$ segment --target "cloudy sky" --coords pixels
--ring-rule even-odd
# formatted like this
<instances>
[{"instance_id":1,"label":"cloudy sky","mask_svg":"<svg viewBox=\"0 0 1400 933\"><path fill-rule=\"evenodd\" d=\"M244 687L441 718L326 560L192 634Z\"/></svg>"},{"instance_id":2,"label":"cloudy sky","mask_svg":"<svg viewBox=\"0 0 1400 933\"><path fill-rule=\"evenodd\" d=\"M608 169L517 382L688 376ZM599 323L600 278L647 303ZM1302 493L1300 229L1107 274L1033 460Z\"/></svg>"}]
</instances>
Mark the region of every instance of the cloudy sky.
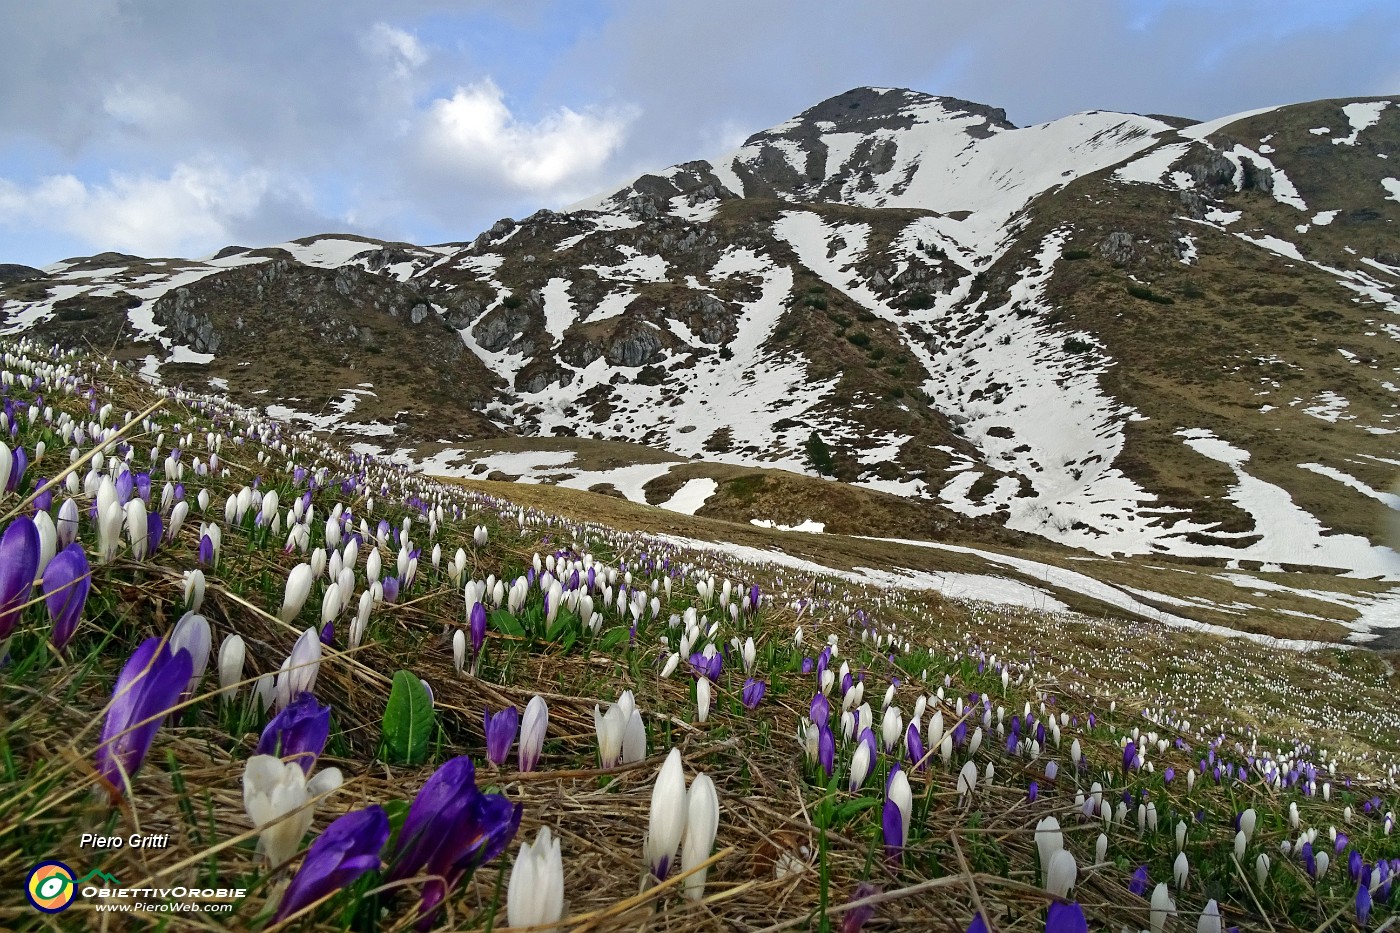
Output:
<instances>
[{"instance_id":1,"label":"cloudy sky","mask_svg":"<svg viewBox=\"0 0 1400 933\"><path fill-rule=\"evenodd\" d=\"M1400 5L1391 0L827 0L486 0L369 2L365 0L245 0L222 4L173 0L0 0L0 261L38 265L109 249L148 255L203 255L229 244L262 245L314 233L341 230L422 243L468 239L499 218L567 204L673 162L720 155L747 136L844 90L864 84L907 87L1001 106L1023 126L1091 108L1174 114L1203 119L1274 104L1321 98L1400 93Z\"/></svg>"}]
</instances>

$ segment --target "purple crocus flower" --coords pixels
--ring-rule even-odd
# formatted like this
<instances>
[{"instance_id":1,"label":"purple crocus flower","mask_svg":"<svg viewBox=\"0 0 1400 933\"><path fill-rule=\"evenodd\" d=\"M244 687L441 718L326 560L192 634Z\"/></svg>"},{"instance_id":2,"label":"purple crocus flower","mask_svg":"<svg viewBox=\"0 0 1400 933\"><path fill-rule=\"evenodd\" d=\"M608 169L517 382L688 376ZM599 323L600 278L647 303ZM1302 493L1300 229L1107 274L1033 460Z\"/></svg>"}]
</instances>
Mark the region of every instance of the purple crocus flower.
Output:
<instances>
[{"instance_id":1,"label":"purple crocus flower","mask_svg":"<svg viewBox=\"0 0 1400 933\"><path fill-rule=\"evenodd\" d=\"M1039 791L1039 786L1037 781L1032 780L1029 785L1028 789L1027 800L1029 803L1033 803L1037 800Z\"/></svg>"},{"instance_id":2,"label":"purple crocus flower","mask_svg":"<svg viewBox=\"0 0 1400 933\"><path fill-rule=\"evenodd\" d=\"M1171 767L1167 767L1163 772L1164 783L1170 784L1175 779L1175 770Z\"/></svg>"},{"instance_id":3,"label":"purple crocus flower","mask_svg":"<svg viewBox=\"0 0 1400 933\"><path fill-rule=\"evenodd\" d=\"M830 709L828 700L824 694L817 693L811 701L809 709L809 719L819 727L826 727L829 722Z\"/></svg>"},{"instance_id":4,"label":"purple crocus flower","mask_svg":"<svg viewBox=\"0 0 1400 933\"><path fill-rule=\"evenodd\" d=\"M925 759L926 750L923 739L920 733L919 723L910 721L906 731L906 747L911 766L921 771L925 770L927 763Z\"/></svg>"},{"instance_id":5,"label":"purple crocus flower","mask_svg":"<svg viewBox=\"0 0 1400 933\"><path fill-rule=\"evenodd\" d=\"M1363 929L1368 925L1369 917L1372 907L1372 898L1367 884L1364 881L1359 885L1355 900L1355 910L1358 923Z\"/></svg>"},{"instance_id":6,"label":"purple crocus flower","mask_svg":"<svg viewBox=\"0 0 1400 933\"><path fill-rule=\"evenodd\" d=\"M474 660L479 657L485 639L487 624L487 616L485 606L478 600L472 606L469 617L469 629L472 651L472 656Z\"/></svg>"},{"instance_id":7,"label":"purple crocus flower","mask_svg":"<svg viewBox=\"0 0 1400 933\"><path fill-rule=\"evenodd\" d=\"M182 649L173 653L165 639L153 637L142 642L122 669L115 684L95 758L98 772L106 784L113 804L129 789L129 783L141 766L157 731L191 677L193 662L189 652Z\"/></svg>"},{"instance_id":8,"label":"purple crocus flower","mask_svg":"<svg viewBox=\"0 0 1400 933\"><path fill-rule=\"evenodd\" d=\"M418 929L428 930L433 916L446 895L466 875L505 850L518 829L523 807L498 794L482 794L475 785L474 767L467 756L459 756L447 762L430 777L411 804L399 834L397 853L385 881L393 882L418 875L437 875L424 884L420 901Z\"/></svg>"},{"instance_id":9,"label":"purple crocus flower","mask_svg":"<svg viewBox=\"0 0 1400 933\"><path fill-rule=\"evenodd\" d=\"M47 512L51 509L55 491L51 488L36 495L30 507L35 511L43 511ZM40 477L35 479L35 488L42 488L47 481L44 477Z\"/></svg>"},{"instance_id":10,"label":"purple crocus flower","mask_svg":"<svg viewBox=\"0 0 1400 933\"><path fill-rule=\"evenodd\" d=\"M517 734L519 719L518 711L513 706L509 706L493 716L488 709L484 711L484 731L487 748L487 758L493 764L499 767L506 761Z\"/></svg>"},{"instance_id":11,"label":"purple crocus flower","mask_svg":"<svg viewBox=\"0 0 1400 933\"><path fill-rule=\"evenodd\" d=\"M882 818L882 826L886 857L892 861L897 861L901 856L904 843L902 811L894 800L887 798L884 804Z\"/></svg>"},{"instance_id":12,"label":"purple crocus flower","mask_svg":"<svg viewBox=\"0 0 1400 933\"><path fill-rule=\"evenodd\" d=\"M818 752L818 761L825 773L829 780L834 771L835 751L834 736L828 725L819 726Z\"/></svg>"},{"instance_id":13,"label":"purple crocus flower","mask_svg":"<svg viewBox=\"0 0 1400 933\"><path fill-rule=\"evenodd\" d=\"M363 875L380 867L380 852L391 834L388 818L381 806L375 805L348 813L333 821L310 846L300 868L287 889L273 921L278 922L327 896L352 884Z\"/></svg>"},{"instance_id":14,"label":"purple crocus flower","mask_svg":"<svg viewBox=\"0 0 1400 933\"><path fill-rule=\"evenodd\" d=\"M23 480L23 476L28 467L28 456L22 447L17 447L12 451L13 456L11 472L7 484L6 492L14 492L20 488ZM12 421L12 430L16 425Z\"/></svg>"},{"instance_id":15,"label":"purple crocus flower","mask_svg":"<svg viewBox=\"0 0 1400 933\"><path fill-rule=\"evenodd\" d=\"M164 522L159 511L151 511L147 517L147 556L154 555L164 539Z\"/></svg>"},{"instance_id":16,"label":"purple crocus flower","mask_svg":"<svg viewBox=\"0 0 1400 933\"><path fill-rule=\"evenodd\" d=\"M841 928L842 933L860 933L866 923L874 916L875 908L874 904L867 904L847 911L843 914ZM852 901L859 901L882 892L879 887L869 882L862 882L857 885L852 897Z\"/></svg>"},{"instance_id":17,"label":"purple crocus flower","mask_svg":"<svg viewBox=\"0 0 1400 933\"><path fill-rule=\"evenodd\" d=\"M329 735L331 710L330 706L321 707L312 693L302 692L277 714L266 726L256 747L255 754L275 756L296 761L308 775L325 746Z\"/></svg>"},{"instance_id":18,"label":"purple crocus flower","mask_svg":"<svg viewBox=\"0 0 1400 933\"><path fill-rule=\"evenodd\" d=\"M62 652L75 633L91 588L89 565L80 543L73 542L57 554L45 568L42 583L46 606L53 625L52 642Z\"/></svg>"},{"instance_id":19,"label":"purple crocus flower","mask_svg":"<svg viewBox=\"0 0 1400 933\"><path fill-rule=\"evenodd\" d=\"M1087 922L1081 906L1077 903L1066 903L1057 901L1050 904L1047 914L1045 933L1087 933Z\"/></svg>"},{"instance_id":20,"label":"purple crocus flower","mask_svg":"<svg viewBox=\"0 0 1400 933\"><path fill-rule=\"evenodd\" d=\"M319 639L322 644L326 646L332 646L334 642L335 629L333 621L328 621L322 628L319 634Z\"/></svg>"},{"instance_id":21,"label":"purple crocus flower","mask_svg":"<svg viewBox=\"0 0 1400 933\"><path fill-rule=\"evenodd\" d=\"M114 479L114 487L118 502L122 505L125 506L132 496L134 489L134 478L129 470L122 470L118 476Z\"/></svg>"},{"instance_id":22,"label":"purple crocus flower","mask_svg":"<svg viewBox=\"0 0 1400 933\"><path fill-rule=\"evenodd\" d=\"M766 683L760 679L749 678L742 689L741 694L741 699L745 708L751 710L756 709L762 700L766 690Z\"/></svg>"},{"instance_id":23,"label":"purple crocus flower","mask_svg":"<svg viewBox=\"0 0 1400 933\"><path fill-rule=\"evenodd\" d=\"M878 760L878 743L873 728L867 726L860 734L857 740L865 743L869 747L870 761L873 770L874 765Z\"/></svg>"},{"instance_id":24,"label":"purple crocus flower","mask_svg":"<svg viewBox=\"0 0 1400 933\"><path fill-rule=\"evenodd\" d=\"M979 911L974 917L967 929L966 933L990 933L988 927L982 914Z\"/></svg>"},{"instance_id":25,"label":"purple crocus flower","mask_svg":"<svg viewBox=\"0 0 1400 933\"><path fill-rule=\"evenodd\" d=\"M814 660L810 657L804 657L802 662L801 669L802 674L807 675L813 672L815 665Z\"/></svg>"},{"instance_id":26,"label":"purple crocus flower","mask_svg":"<svg viewBox=\"0 0 1400 933\"><path fill-rule=\"evenodd\" d=\"M1137 749L1135 742L1131 740L1124 747L1122 758L1124 771L1130 771L1134 766L1136 761Z\"/></svg>"},{"instance_id":27,"label":"purple crocus flower","mask_svg":"<svg viewBox=\"0 0 1400 933\"><path fill-rule=\"evenodd\" d=\"M0 642L9 638L19 620L21 606L28 602L34 579L37 574L41 548L39 532L32 518L24 514L11 522L0 539Z\"/></svg>"},{"instance_id":28,"label":"purple crocus flower","mask_svg":"<svg viewBox=\"0 0 1400 933\"><path fill-rule=\"evenodd\" d=\"M1147 866L1142 864L1134 873L1129 885L1129 889L1132 894L1140 897L1144 895L1150 882L1150 878Z\"/></svg>"},{"instance_id":29,"label":"purple crocus flower","mask_svg":"<svg viewBox=\"0 0 1400 933\"><path fill-rule=\"evenodd\" d=\"M399 597L400 587L400 582L397 577L391 576L383 579L382 584L383 598L386 603L395 603Z\"/></svg>"},{"instance_id":30,"label":"purple crocus flower","mask_svg":"<svg viewBox=\"0 0 1400 933\"><path fill-rule=\"evenodd\" d=\"M198 548L197 560L203 566L213 566L215 555L213 542L211 538L207 533L201 536Z\"/></svg>"}]
</instances>

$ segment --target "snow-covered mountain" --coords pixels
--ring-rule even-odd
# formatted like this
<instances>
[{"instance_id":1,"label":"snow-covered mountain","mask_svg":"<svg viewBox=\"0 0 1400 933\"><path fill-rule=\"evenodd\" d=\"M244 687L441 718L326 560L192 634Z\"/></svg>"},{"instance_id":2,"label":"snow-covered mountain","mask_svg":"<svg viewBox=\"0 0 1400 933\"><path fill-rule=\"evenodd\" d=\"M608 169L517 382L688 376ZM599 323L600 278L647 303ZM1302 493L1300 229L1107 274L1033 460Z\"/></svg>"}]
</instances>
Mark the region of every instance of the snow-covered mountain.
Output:
<instances>
[{"instance_id":1,"label":"snow-covered mountain","mask_svg":"<svg viewBox=\"0 0 1400 933\"><path fill-rule=\"evenodd\" d=\"M108 254L37 270L1 267L3 329L93 342L164 380L202 380L308 426L352 435L360 449L399 453L442 471L488 471L613 489L694 510L743 508L740 467L812 473L814 465L853 486L898 495L948 520L1009 529L1099 554L1132 553L1400 576L1400 558L1379 544L1380 515L1400 502L1387 488L1396 472L1400 382L1400 110L1395 99L1314 102L1199 123L1095 111L1020 129L991 107L903 90L856 88L754 136L724 159L680 164L568 209L502 221L469 243L421 247L335 235L256 249L231 248L203 260L152 260ZM557 446L482 449L481 440L506 435L638 442L659 453L599 471ZM799 514L764 516L783 523L849 521L814 495Z\"/></svg>"}]
</instances>

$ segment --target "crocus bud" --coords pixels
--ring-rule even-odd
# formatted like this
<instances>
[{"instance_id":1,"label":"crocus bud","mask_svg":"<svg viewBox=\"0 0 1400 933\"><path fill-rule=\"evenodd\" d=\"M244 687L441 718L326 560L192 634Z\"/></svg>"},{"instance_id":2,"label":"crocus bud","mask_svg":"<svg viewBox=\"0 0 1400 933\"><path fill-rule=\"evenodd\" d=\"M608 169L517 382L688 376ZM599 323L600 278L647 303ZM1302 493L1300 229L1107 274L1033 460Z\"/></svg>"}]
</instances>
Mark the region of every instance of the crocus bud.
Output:
<instances>
[{"instance_id":1,"label":"crocus bud","mask_svg":"<svg viewBox=\"0 0 1400 933\"><path fill-rule=\"evenodd\" d=\"M969 761L964 764L957 781L957 790L960 796L964 798L969 797L975 789L978 774L975 762Z\"/></svg>"},{"instance_id":2,"label":"crocus bud","mask_svg":"<svg viewBox=\"0 0 1400 933\"><path fill-rule=\"evenodd\" d=\"M286 582L284 599L279 615L283 622L289 622L299 614L309 595L314 578L312 567L305 562L295 566L289 574Z\"/></svg>"},{"instance_id":3,"label":"crocus bud","mask_svg":"<svg viewBox=\"0 0 1400 933\"><path fill-rule=\"evenodd\" d=\"M484 713L484 732L487 749L487 758L498 767L504 763L515 740L518 727L519 715L515 707L510 706L493 715L487 709Z\"/></svg>"},{"instance_id":4,"label":"crocus bud","mask_svg":"<svg viewBox=\"0 0 1400 933\"><path fill-rule=\"evenodd\" d=\"M711 704L711 682L708 677L701 676L697 681L696 687L697 703L697 717L699 722L704 723L707 719Z\"/></svg>"},{"instance_id":5,"label":"crocus bud","mask_svg":"<svg viewBox=\"0 0 1400 933\"><path fill-rule=\"evenodd\" d=\"M1198 920L1197 933L1222 933L1222 923L1216 899L1210 899L1207 903Z\"/></svg>"},{"instance_id":6,"label":"crocus bud","mask_svg":"<svg viewBox=\"0 0 1400 933\"><path fill-rule=\"evenodd\" d=\"M453 634L452 639L452 645L453 663L454 669L459 676L463 674L465 664L466 652L466 634L460 629L456 629Z\"/></svg>"},{"instance_id":7,"label":"crocus bud","mask_svg":"<svg viewBox=\"0 0 1400 933\"><path fill-rule=\"evenodd\" d=\"M256 755L270 755L295 762L309 775L329 736L331 708L321 706L312 694L304 693L279 712L266 726L255 749Z\"/></svg>"},{"instance_id":8,"label":"crocus bud","mask_svg":"<svg viewBox=\"0 0 1400 933\"><path fill-rule=\"evenodd\" d=\"M189 653L192 663L192 671L181 699L187 699L194 695L206 669L212 645L212 633L208 621L201 615L191 612L186 612L175 626L170 638L171 650L177 652L183 648Z\"/></svg>"},{"instance_id":9,"label":"crocus bud","mask_svg":"<svg viewBox=\"0 0 1400 933\"><path fill-rule=\"evenodd\" d=\"M688 870L709 858L717 831L719 812L716 790L711 779L703 773L696 775L689 789L687 807L687 818L681 860L682 868ZM694 901L702 898L707 872L706 868L687 876L683 884L685 895Z\"/></svg>"},{"instance_id":10,"label":"crocus bud","mask_svg":"<svg viewBox=\"0 0 1400 933\"><path fill-rule=\"evenodd\" d=\"M1173 866L1173 877L1174 883L1178 891L1184 890L1189 872L1189 861L1184 851L1178 853Z\"/></svg>"},{"instance_id":11,"label":"crocus bud","mask_svg":"<svg viewBox=\"0 0 1400 933\"><path fill-rule=\"evenodd\" d=\"M237 685L242 679L246 652L245 642L240 635L234 633L227 636L221 645L219 653L219 676L222 694L225 700L230 700L236 695Z\"/></svg>"},{"instance_id":12,"label":"crocus bud","mask_svg":"<svg viewBox=\"0 0 1400 933\"><path fill-rule=\"evenodd\" d=\"M79 514L76 501L72 499L65 499L59 510L58 517L55 527L57 546L61 548L66 547L76 539L79 531Z\"/></svg>"},{"instance_id":13,"label":"crocus bud","mask_svg":"<svg viewBox=\"0 0 1400 933\"><path fill-rule=\"evenodd\" d=\"M1248 808L1240 814L1239 830L1243 833L1246 843L1251 842L1257 823L1257 814L1254 808Z\"/></svg>"},{"instance_id":14,"label":"crocus bud","mask_svg":"<svg viewBox=\"0 0 1400 933\"><path fill-rule=\"evenodd\" d=\"M529 772L534 771L538 763L547 731L549 719L548 707L544 699L535 695L527 705L523 716L518 751L518 767L520 772Z\"/></svg>"},{"instance_id":15,"label":"crocus bud","mask_svg":"<svg viewBox=\"0 0 1400 933\"><path fill-rule=\"evenodd\" d=\"M668 874L677 849L685 832L688 816L685 777L680 751L672 748L658 775L653 789L648 832L645 843L645 858L657 880L664 880Z\"/></svg>"},{"instance_id":16,"label":"crocus bud","mask_svg":"<svg viewBox=\"0 0 1400 933\"><path fill-rule=\"evenodd\" d=\"M522 844L510 876L508 888L507 914L508 924L513 927L543 927L547 924L555 924L562 918L564 909L564 882L560 843L546 827L541 829L534 843ZM558 927L546 927L543 933L551 933Z\"/></svg>"},{"instance_id":17,"label":"crocus bud","mask_svg":"<svg viewBox=\"0 0 1400 933\"><path fill-rule=\"evenodd\" d=\"M279 708L283 708L302 692L313 692L323 650L318 630L314 627L306 629L295 644L291 653L283 665L276 682L276 701Z\"/></svg>"},{"instance_id":18,"label":"crocus bud","mask_svg":"<svg viewBox=\"0 0 1400 933\"><path fill-rule=\"evenodd\" d=\"M8 639L18 622L22 606L27 603L38 571L41 545L39 532L32 518L22 515L9 523L0 539L0 642Z\"/></svg>"},{"instance_id":19,"label":"crocus bud","mask_svg":"<svg viewBox=\"0 0 1400 933\"><path fill-rule=\"evenodd\" d=\"M1049 882L1049 865L1054 853L1063 849L1063 834L1058 820L1052 816L1047 816L1036 823L1035 838L1041 869L1042 885L1048 887Z\"/></svg>"},{"instance_id":20,"label":"crocus bud","mask_svg":"<svg viewBox=\"0 0 1400 933\"><path fill-rule=\"evenodd\" d=\"M91 580L89 564L80 544L76 542L68 545L49 562L43 573L42 587L47 610L53 625L52 642L60 651L64 650L76 631L91 588Z\"/></svg>"},{"instance_id":21,"label":"crocus bud","mask_svg":"<svg viewBox=\"0 0 1400 933\"><path fill-rule=\"evenodd\" d=\"M1055 896L1065 898L1077 880L1077 864L1073 855L1068 849L1058 849L1051 857L1046 876L1046 891Z\"/></svg>"},{"instance_id":22,"label":"crocus bud","mask_svg":"<svg viewBox=\"0 0 1400 933\"><path fill-rule=\"evenodd\" d=\"M888 800L894 803L899 812L900 822L900 835L901 845L908 843L912 814L913 801L912 790L907 776L902 769L895 769L891 775L886 793Z\"/></svg>"},{"instance_id":23,"label":"crocus bud","mask_svg":"<svg viewBox=\"0 0 1400 933\"><path fill-rule=\"evenodd\" d=\"M279 922L334 892L348 887L365 874L380 867L380 852L390 836L390 825L386 812L378 805L343 815L330 824L311 845L301 866L278 906L273 922Z\"/></svg>"},{"instance_id":24,"label":"crocus bud","mask_svg":"<svg viewBox=\"0 0 1400 933\"><path fill-rule=\"evenodd\" d=\"M1150 927L1151 933L1163 933L1167 920L1176 913L1175 901L1169 895L1167 885L1159 882L1154 889L1150 901Z\"/></svg>"},{"instance_id":25,"label":"crocus bud","mask_svg":"<svg viewBox=\"0 0 1400 933\"><path fill-rule=\"evenodd\" d=\"M198 612L202 605L206 589L206 580L202 570L198 568L190 569L183 573L183 581L184 602L188 611Z\"/></svg>"},{"instance_id":26,"label":"crocus bud","mask_svg":"<svg viewBox=\"0 0 1400 933\"><path fill-rule=\"evenodd\" d=\"M143 561L148 552L149 544L149 530L148 513L144 502L138 497L134 497L126 503L125 516L127 534L131 544L132 556L135 560Z\"/></svg>"},{"instance_id":27,"label":"crocus bud","mask_svg":"<svg viewBox=\"0 0 1400 933\"><path fill-rule=\"evenodd\" d=\"M188 651L171 651L168 643L154 637L142 642L118 675L95 756L98 770L106 784L113 803L129 789L129 783L140 767L163 720L174 706L181 690L189 681L192 665Z\"/></svg>"},{"instance_id":28,"label":"crocus bud","mask_svg":"<svg viewBox=\"0 0 1400 933\"><path fill-rule=\"evenodd\" d=\"M873 754L867 742L860 741L854 751L851 764L848 788L853 793L862 787L873 766Z\"/></svg>"}]
</instances>

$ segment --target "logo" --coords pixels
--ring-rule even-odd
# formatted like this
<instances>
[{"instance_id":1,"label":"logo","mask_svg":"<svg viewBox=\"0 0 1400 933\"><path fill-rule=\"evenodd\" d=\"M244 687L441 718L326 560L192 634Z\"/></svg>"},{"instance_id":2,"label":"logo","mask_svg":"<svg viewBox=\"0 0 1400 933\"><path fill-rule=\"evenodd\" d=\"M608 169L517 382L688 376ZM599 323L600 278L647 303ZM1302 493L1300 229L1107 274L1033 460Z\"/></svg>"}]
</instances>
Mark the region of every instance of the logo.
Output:
<instances>
[{"instance_id":1,"label":"logo","mask_svg":"<svg viewBox=\"0 0 1400 933\"><path fill-rule=\"evenodd\" d=\"M115 877L96 868L81 878L75 878L71 868L59 861L46 861L32 867L26 881L26 894L32 906L38 910L47 913L58 913L69 907L75 898L80 886L95 878L114 885L121 885Z\"/></svg>"},{"instance_id":2,"label":"logo","mask_svg":"<svg viewBox=\"0 0 1400 933\"><path fill-rule=\"evenodd\" d=\"M58 913L69 907L76 895L76 883L72 870L62 862L54 861L46 861L35 866L31 869L26 882L26 894L33 907L45 913Z\"/></svg>"}]
</instances>

